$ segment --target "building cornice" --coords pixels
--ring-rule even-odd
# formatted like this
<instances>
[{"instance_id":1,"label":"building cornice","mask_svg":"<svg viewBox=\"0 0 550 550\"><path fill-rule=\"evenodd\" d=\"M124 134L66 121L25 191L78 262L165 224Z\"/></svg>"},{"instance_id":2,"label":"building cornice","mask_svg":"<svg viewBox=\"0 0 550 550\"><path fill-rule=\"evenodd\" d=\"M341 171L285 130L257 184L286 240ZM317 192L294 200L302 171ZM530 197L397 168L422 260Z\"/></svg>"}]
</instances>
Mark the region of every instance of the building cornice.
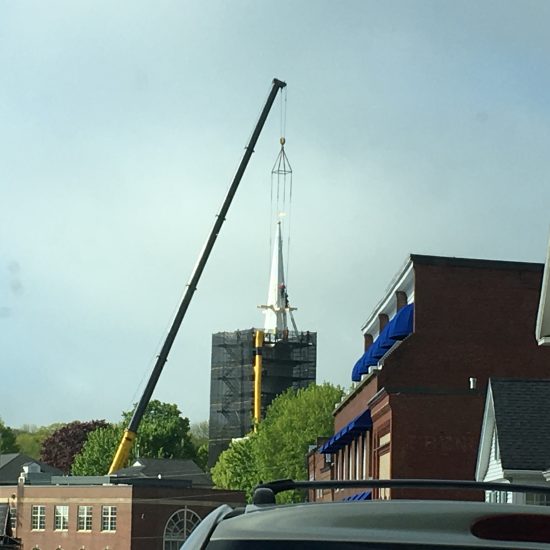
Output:
<instances>
[{"instance_id":1,"label":"building cornice","mask_svg":"<svg viewBox=\"0 0 550 550\"><path fill-rule=\"evenodd\" d=\"M390 319L394 316L397 310L397 305L395 297L395 293L399 290L405 292L408 304L414 301L414 276L412 256L409 257L401 269L393 279L388 287L384 296L380 302L376 305L371 314L361 328L363 334L371 334L375 339L379 332L379 315L383 313L387 315Z\"/></svg>"},{"instance_id":2,"label":"building cornice","mask_svg":"<svg viewBox=\"0 0 550 550\"><path fill-rule=\"evenodd\" d=\"M375 377L377 373L377 369L372 369L367 375L363 375L362 380L355 385L348 394L344 395L341 400L336 406L332 413L334 417L344 408L346 407L349 402L353 400L362 389Z\"/></svg>"}]
</instances>

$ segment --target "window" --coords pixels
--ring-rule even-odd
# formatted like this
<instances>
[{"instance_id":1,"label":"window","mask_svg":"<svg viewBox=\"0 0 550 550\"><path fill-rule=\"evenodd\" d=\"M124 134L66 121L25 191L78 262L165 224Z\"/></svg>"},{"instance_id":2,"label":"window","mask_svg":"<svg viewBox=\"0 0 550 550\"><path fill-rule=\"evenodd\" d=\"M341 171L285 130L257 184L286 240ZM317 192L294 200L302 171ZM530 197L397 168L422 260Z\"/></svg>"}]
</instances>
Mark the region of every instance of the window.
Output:
<instances>
[{"instance_id":1,"label":"window","mask_svg":"<svg viewBox=\"0 0 550 550\"><path fill-rule=\"evenodd\" d=\"M368 431L364 434L363 441L363 479L368 479L369 475L369 455L370 451L369 444L369 439L370 435Z\"/></svg>"},{"instance_id":2,"label":"window","mask_svg":"<svg viewBox=\"0 0 550 550\"><path fill-rule=\"evenodd\" d=\"M185 507L172 515L167 522L164 533L164 550L179 550L182 544L201 520L200 516L189 508Z\"/></svg>"},{"instance_id":3,"label":"window","mask_svg":"<svg viewBox=\"0 0 550 550\"><path fill-rule=\"evenodd\" d=\"M525 501L527 505L528 504L539 505L550 506L550 495L546 494L528 493L527 492Z\"/></svg>"},{"instance_id":4,"label":"window","mask_svg":"<svg viewBox=\"0 0 550 550\"><path fill-rule=\"evenodd\" d=\"M344 469L344 480L348 480L352 479L352 460L351 462L352 456L351 443L344 447L345 458Z\"/></svg>"},{"instance_id":5,"label":"window","mask_svg":"<svg viewBox=\"0 0 550 550\"><path fill-rule=\"evenodd\" d=\"M68 505L56 505L54 512L54 530L68 530L68 523L69 509Z\"/></svg>"},{"instance_id":6,"label":"window","mask_svg":"<svg viewBox=\"0 0 550 550\"><path fill-rule=\"evenodd\" d=\"M379 475L379 479L391 479L390 469L391 467L391 456L389 451L379 455L378 464ZM384 488L380 490L380 499L390 499L390 488Z\"/></svg>"},{"instance_id":7,"label":"window","mask_svg":"<svg viewBox=\"0 0 550 550\"><path fill-rule=\"evenodd\" d=\"M10 525L12 530L15 530L17 526L17 508L12 506L11 505L9 510L10 516Z\"/></svg>"},{"instance_id":8,"label":"window","mask_svg":"<svg viewBox=\"0 0 550 550\"><path fill-rule=\"evenodd\" d=\"M31 513L31 530L45 530L45 505L33 505Z\"/></svg>"},{"instance_id":9,"label":"window","mask_svg":"<svg viewBox=\"0 0 550 550\"><path fill-rule=\"evenodd\" d=\"M115 506L102 506L102 531L116 531L117 507Z\"/></svg>"},{"instance_id":10,"label":"window","mask_svg":"<svg viewBox=\"0 0 550 550\"><path fill-rule=\"evenodd\" d=\"M354 479L361 479L362 475L361 474L361 465L360 448L362 447L361 442L361 438L359 437L354 441L355 457L355 472Z\"/></svg>"},{"instance_id":11,"label":"window","mask_svg":"<svg viewBox=\"0 0 550 550\"><path fill-rule=\"evenodd\" d=\"M383 435L379 436L377 453L378 455L378 479L391 479L391 453L390 448L391 438L391 434L388 432ZM381 499L390 499L390 488L381 488L379 494Z\"/></svg>"},{"instance_id":12,"label":"window","mask_svg":"<svg viewBox=\"0 0 550 550\"><path fill-rule=\"evenodd\" d=\"M92 506L78 506L78 531L92 531Z\"/></svg>"},{"instance_id":13,"label":"window","mask_svg":"<svg viewBox=\"0 0 550 550\"><path fill-rule=\"evenodd\" d=\"M486 494L486 501L493 503L508 503L508 495L509 493L505 491L487 491Z\"/></svg>"}]
</instances>

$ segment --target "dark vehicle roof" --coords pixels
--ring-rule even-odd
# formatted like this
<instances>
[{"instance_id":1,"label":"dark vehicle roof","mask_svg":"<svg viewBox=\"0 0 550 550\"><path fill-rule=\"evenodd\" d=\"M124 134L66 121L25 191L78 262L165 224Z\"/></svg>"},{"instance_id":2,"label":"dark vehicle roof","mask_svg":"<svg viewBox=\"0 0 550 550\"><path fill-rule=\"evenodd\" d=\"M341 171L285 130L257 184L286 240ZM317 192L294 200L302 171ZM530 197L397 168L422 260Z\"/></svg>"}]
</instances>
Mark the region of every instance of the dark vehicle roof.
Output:
<instances>
[{"instance_id":1,"label":"dark vehicle roof","mask_svg":"<svg viewBox=\"0 0 550 550\"><path fill-rule=\"evenodd\" d=\"M550 507L537 505L494 503L473 501L423 500L389 500L347 501L275 505L275 495L287 490L355 485L362 488L401 487L431 489L458 488L477 491L493 491L538 494L541 503L550 493L550 485L483 483L455 480L378 480L308 481L279 480L259 485L254 492L253 504L236 510L224 505L215 510L202 521L184 544L183 549L217 550L280 549L312 550L320 546L325 550L350 550L358 548L377 549L397 548L409 550L420 548L495 548L550 549Z\"/></svg>"}]
</instances>

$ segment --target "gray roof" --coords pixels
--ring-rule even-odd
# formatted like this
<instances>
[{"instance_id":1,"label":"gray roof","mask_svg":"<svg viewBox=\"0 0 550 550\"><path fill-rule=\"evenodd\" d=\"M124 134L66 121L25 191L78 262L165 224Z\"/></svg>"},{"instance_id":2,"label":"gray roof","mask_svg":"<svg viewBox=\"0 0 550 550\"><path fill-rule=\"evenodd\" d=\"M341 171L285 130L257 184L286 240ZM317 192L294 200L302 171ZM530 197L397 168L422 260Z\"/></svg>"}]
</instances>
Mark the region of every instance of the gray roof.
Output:
<instances>
[{"instance_id":1,"label":"gray roof","mask_svg":"<svg viewBox=\"0 0 550 550\"><path fill-rule=\"evenodd\" d=\"M0 454L0 484L16 484L21 473L24 465L34 463L39 465L42 472L54 475L62 475L62 471L43 462L32 458L28 455L21 453L11 453L7 454Z\"/></svg>"},{"instance_id":2,"label":"gray roof","mask_svg":"<svg viewBox=\"0 0 550 550\"><path fill-rule=\"evenodd\" d=\"M134 460L131 466L114 472L117 477L146 478L158 478L168 480L191 480L193 485L213 486L210 476L198 467L193 460L187 459L169 459L147 458L139 458Z\"/></svg>"},{"instance_id":3,"label":"gray roof","mask_svg":"<svg viewBox=\"0 0 550 550\"><path fill-rule=\"evenodd\" d=\"M503 469L544 471L550 467L550 379L490 379L495 412L495 419Z\"/></svg>"}]
</instances>

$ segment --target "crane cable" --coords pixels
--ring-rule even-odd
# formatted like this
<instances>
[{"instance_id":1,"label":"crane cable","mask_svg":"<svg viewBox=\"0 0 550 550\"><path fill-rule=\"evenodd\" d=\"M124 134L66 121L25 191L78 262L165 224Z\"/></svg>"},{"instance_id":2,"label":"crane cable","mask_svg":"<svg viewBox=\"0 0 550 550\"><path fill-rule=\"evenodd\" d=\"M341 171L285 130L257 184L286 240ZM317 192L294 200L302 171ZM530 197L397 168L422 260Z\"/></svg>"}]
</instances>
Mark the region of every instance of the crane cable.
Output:
<instances>
[{"instance_id":1,"label":"crane cable","mask_svg":"<svg viewBox=\"0 0 550 550\"><path fill-rule=\"evenodd\" d=\"M283 216L287 216L287 242L285 278L286 285L288 286L290 251L290 232L292 201L292 169L284 148L286 141L285 135L286 131L287 95L286 88L281 92L280 107L280 140L281 148L273 166L271 174L270 213L271 222L270 223L270 250L273 249L273 222ZM275 216L274 213L274 193L275 195ZM275 187L275 179L276 181L276 190Z\"/></svg>"}]
</instances>

